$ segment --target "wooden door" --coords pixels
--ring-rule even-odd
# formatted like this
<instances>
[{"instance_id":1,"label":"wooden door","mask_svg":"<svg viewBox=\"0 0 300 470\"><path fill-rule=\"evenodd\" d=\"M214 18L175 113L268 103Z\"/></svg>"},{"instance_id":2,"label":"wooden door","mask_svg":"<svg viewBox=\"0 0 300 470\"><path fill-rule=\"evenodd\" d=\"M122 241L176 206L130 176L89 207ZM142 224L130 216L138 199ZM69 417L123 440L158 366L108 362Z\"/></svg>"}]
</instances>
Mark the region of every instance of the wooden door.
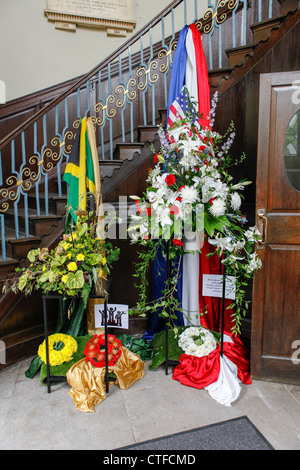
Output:
<instances>
[{"instance_id":1,"label":"wooden door","mask_svg":"<svg viewBox=\"0 0 300 470\"><path fill-rule=\"evenodd\" d=\"M300 213L300 72L262 74L260 80L256 200L256 220L263 237L263 243L257 246L256 250L262 261L262 267L254 278L252 313L251 352L251 377L259 379L295 384L300 384Z\"/></svg>"}]
</instances>

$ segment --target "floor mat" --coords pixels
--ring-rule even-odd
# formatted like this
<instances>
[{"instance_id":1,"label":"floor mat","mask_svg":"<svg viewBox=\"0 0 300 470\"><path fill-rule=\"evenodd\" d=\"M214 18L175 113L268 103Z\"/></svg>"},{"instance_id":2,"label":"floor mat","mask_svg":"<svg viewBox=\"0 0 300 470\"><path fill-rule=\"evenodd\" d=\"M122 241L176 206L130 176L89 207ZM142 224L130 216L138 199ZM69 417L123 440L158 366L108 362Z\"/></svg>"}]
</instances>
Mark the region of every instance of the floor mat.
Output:
<instances>
[{"instance_id":1,"label":"floor mat","mask_svg":"<svg viewBox=\"0 0 300 470\"><path fill-rule=\"evenodd\" d=\"M179 433L169 435L164 437L138 443L118 449L119 450L275 450L248 418L247 415L234 419Z\"/></svg>"}]
</instances>

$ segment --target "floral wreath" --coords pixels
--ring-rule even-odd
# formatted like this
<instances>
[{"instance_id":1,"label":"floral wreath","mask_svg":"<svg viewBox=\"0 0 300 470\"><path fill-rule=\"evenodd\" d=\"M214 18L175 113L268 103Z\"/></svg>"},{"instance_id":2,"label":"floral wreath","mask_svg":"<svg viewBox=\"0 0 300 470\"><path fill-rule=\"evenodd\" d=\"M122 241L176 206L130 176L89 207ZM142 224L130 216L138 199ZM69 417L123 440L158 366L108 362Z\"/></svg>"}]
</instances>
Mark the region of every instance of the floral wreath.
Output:
<instances>
[{"instance_id":1,"label":"floral wreath","mask_svg":"<svg viewBox=\"0 0 300 470\"><path fill-rule=\"evenodd\" d=\"M105 366L105 334L95 335L87 342L84 352L86 362L89 362L96 367L100 368ZM114 366L117 361L122 353L122 342L113 335L108 335L107 338L108 366Z\"/></svg>"},{"instance_id":2,"label":"floral wreath","mask_svg":"<svg viewBox=\"0 0 300 470\"><path fill-rule=\"evenodd\" d=\"M59 333L48 336L49 354L49 362L50 366L57 366L62 364L65 362L70 362L73 358L73 354L77 351L78 345L76 340L71 336ZM38 354L43 362L46 363L46 343L44 339L44 342L39 346L38 350Z\"/></svg>"},{"instance_id":3,"label":"floral wreath","mask_svg":"<svg viewBox=\"0 0 300 470\"><path fill-rule=\"evenodd\" d=\"M209 355L212 351L216 349L217 345L217 341L214 335L210 331L205 328L200 326L201 327L190 327L184 330L179 336L178 344L185 353L192 356L201 357Z\"/></svg>"}]
</instances>

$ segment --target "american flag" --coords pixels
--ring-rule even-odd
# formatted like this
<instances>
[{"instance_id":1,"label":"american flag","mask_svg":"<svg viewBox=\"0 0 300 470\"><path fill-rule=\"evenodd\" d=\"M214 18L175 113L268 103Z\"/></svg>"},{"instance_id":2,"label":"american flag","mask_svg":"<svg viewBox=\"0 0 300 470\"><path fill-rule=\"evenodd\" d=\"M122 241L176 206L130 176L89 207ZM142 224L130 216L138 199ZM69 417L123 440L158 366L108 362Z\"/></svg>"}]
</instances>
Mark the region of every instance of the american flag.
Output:
<instances>
[{"instance_id":1,"label":"american flag","mask_svg":"<svg viewBox=\"0 0 300 470\"><path fill-rule=\"evenodd\" d=\"M176 121L184 118L184 116L188 107L188 93L185 87L183 87L178 97L174 100L169 109L168 123L168 127L170 126Z\"/></svg>"}]
</instances>

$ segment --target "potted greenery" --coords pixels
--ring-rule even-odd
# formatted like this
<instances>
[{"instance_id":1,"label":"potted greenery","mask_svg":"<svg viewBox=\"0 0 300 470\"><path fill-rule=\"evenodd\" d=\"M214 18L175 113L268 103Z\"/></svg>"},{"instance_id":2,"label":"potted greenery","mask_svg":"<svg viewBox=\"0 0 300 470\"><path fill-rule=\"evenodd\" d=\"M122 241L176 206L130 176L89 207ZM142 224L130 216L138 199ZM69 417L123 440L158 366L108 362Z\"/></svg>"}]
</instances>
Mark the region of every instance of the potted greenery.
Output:
<instances>
[{"instance_id":1,"label":"potted greenery","mask_svg":"<svg viewBox=\"0 0 300 470\"><path fill-rule=\"evenodd\" d=\"M57 293L67 298L76 299L81 298L82 308L86 307L90 294L105 295L105 282L110 274L110 265L119 258L119 249L113 247L112 243L98 235L97 226L97 215L92 211L77 210L77 224L70 227L69 233L64 233L58 244L54 249L40 248L30 250L27 257L30 262L29 266L25 268L16 268L17 276L12 280L5 282L3 289L5 293L10 287L14 293L22 292L26 295L30 295L35 290L39 290L44 294Z\"/></svg>"}]
</instances>

